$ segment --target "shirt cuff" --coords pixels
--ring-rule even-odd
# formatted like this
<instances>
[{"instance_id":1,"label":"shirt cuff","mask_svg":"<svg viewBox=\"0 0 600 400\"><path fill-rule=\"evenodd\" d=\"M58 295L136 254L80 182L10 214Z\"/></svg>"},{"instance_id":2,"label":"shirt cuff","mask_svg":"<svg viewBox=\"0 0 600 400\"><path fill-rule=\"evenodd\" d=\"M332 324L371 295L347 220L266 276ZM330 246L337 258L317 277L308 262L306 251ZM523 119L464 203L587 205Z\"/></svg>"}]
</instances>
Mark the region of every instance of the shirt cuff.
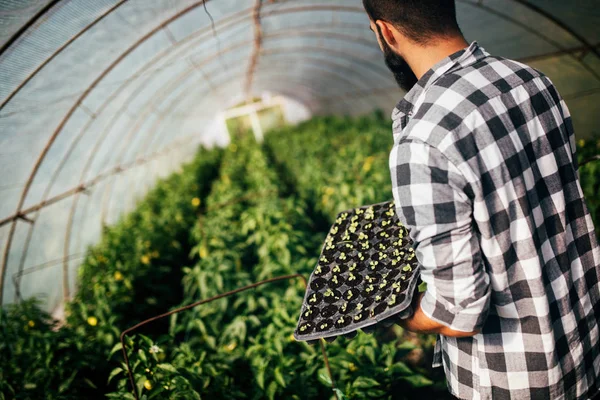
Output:
<instances>
[{"instance_id":1,"label":"shirt cuff","mask_svg":"<svg viewBox=\"0 0 600 400\"><path fill-rule=\"evenodd\" d=\"M420 306L423 312L428 318L453 330L466 333L481 330L487 317L489 306L490 295L489 291L482 297L471 301L465 300L461 303L468 303L466 307L456 306L447 306L442 302L437 300L430 291L426 291L421 300Z\"/></svg>"}]
</instances>

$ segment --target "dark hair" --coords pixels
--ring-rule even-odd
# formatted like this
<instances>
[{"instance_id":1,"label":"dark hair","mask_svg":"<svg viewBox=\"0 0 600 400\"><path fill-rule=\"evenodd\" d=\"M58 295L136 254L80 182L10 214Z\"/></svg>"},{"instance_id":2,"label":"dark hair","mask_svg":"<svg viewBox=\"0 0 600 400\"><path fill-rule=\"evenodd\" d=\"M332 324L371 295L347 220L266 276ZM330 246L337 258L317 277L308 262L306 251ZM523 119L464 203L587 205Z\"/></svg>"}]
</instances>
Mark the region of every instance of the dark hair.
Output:
<instances>
[{"instance_id":1,"label":"dark hair","mask_svg":"<svg viewBox=\"0 0 600 400\"><path fill-rule=\"evenodd\" d=\"M402 33L411 40L417 43L425 44L438 37L449 37L462 34L457 22L455 0L362 0L365 10L373 21L382 20L392 24Z\"/></svg>"}]
</instances>

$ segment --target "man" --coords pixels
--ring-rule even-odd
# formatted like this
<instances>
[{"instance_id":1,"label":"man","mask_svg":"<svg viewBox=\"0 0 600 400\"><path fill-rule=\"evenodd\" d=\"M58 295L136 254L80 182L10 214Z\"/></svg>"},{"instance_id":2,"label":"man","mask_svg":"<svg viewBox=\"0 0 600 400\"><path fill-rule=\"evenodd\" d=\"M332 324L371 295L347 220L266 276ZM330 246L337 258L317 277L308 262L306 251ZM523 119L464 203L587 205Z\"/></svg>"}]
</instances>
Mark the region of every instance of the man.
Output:
<instances>
[{"instance_id":1,"label":"man","mask_svg":"<svg viewBox=\"0 0 600 400\"><path fill-rule=\"evenodd\" d=\"M586 399L598 393L600 372L600 251L578 179L574 132L567 107L550 80L540 72L517 62L488 55L476 42L467 44L458 26L454 0L362 0L387 63L400 86L409 91L393 112L394 145L389 159L399 219L409 227L427 291L416 300L416 312L403 325L413 332L438 334L433 366L443 366L451 394L462 399Z\"/></svg>"}]
</instances>

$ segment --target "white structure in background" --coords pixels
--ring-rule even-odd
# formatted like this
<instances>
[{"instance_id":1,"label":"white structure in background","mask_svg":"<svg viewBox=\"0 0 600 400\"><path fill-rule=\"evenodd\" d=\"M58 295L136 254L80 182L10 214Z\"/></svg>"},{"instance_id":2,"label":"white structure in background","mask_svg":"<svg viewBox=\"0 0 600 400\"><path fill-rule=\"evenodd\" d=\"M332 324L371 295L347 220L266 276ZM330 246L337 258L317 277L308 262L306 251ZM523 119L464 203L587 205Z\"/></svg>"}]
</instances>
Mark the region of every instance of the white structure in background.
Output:
<instances>
[{"instance_id":1,"label":"white structure in background","mask_svg":"<svg viewBox=\"0 0 600 400\"><path fill-rule=\"evenodd\" d=\"M290 98L268 92L264 92L261 97L260 101L228 109L220 113L217 117L215 121L204 134L207 140L217 145L227 145L230 141L231 135L227 127L226 121L233 118L248 116L251 122L252 130L257 141L262 141L264 137L264 130L271 128L262 126L258 115L260 111L276 107L280 108L286 124L295 124L304 121L311 117L311 113L306 106L299 102ZM223 143L224 138L228 139Z\"/></svg>"}]
</instances>

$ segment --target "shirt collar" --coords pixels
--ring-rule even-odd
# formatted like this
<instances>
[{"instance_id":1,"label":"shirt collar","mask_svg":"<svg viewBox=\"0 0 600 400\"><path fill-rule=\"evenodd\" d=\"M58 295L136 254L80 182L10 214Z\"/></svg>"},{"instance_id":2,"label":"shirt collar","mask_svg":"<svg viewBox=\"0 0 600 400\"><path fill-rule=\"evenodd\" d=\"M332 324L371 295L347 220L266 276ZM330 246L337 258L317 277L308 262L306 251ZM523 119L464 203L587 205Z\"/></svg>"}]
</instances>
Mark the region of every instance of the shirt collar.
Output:
<instances>
[{"instance_id":1,"label":"shirt collar","mask_svg":"<svg viewBox=\"0 0 600 400\"><path fill-rule=\"evenodd\" d=\"M437 63L421 77L415 85L394 108L391 118L395 121L402 117L412 115L412 111L414 106L421 95L428 88L443 75L456 69L465 67L475 63L489 55L475 40L469 46L443 59Z\"/></svg>"}]
</instances>

